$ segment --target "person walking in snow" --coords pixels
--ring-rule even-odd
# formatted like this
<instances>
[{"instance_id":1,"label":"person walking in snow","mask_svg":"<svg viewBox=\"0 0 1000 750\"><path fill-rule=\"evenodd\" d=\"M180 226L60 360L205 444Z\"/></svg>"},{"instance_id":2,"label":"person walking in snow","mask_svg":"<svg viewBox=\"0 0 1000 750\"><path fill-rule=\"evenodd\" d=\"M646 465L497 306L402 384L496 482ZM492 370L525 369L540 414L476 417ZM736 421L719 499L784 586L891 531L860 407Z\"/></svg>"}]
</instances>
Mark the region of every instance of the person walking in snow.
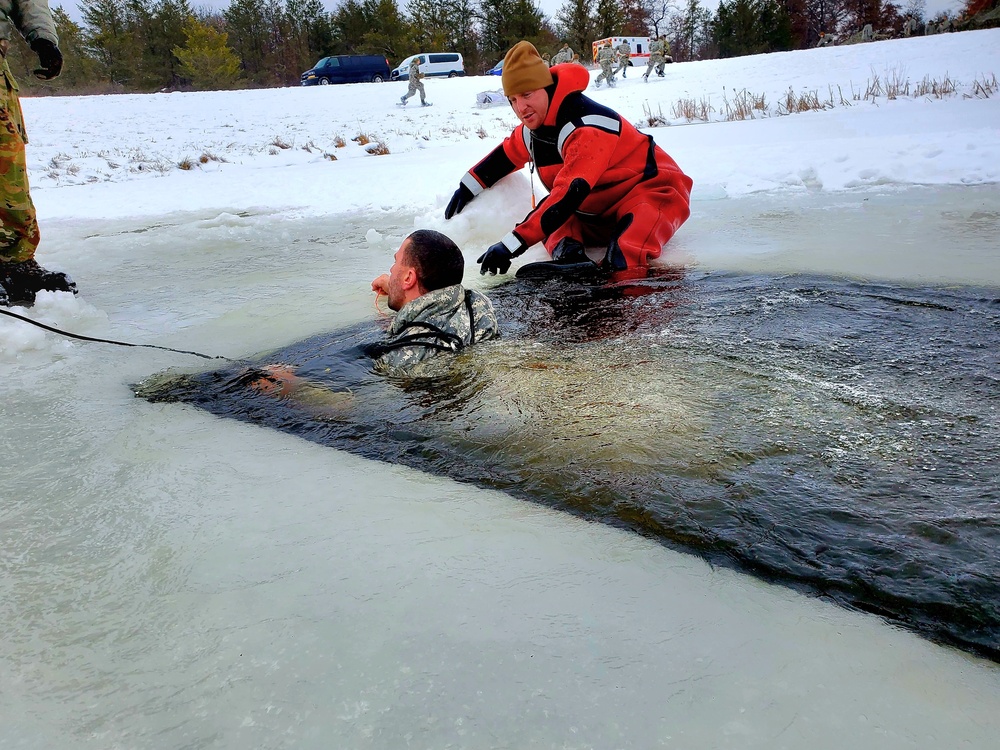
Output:
<instances>
[{"instance_id":1,"label":"person walking in snow","mask_svg":"<svg viewBox=\"0 0 1000 750\"><path fill-rule=\"evenodd\" d=\"M644 81L647 81L650 74L655 68L658 76L663 77L664 73L663 71L666 60L665 55L665 49L668 49L665 39L665 35L661 35L660 37L650 42L649 49L650 56L646 71L642 77Z\"/></svg>"},{"instance_id":2,"label":"person walking in snow","mask_svg":"<svg viewBox=\"0 0 1000 750\"><path fill-rule=\"evenodd\" d=\"M520 122L509 137L463 176L444 213L448 221L477 196L531 161L537 168L538 177L549 192L503 239L490 247L478 260L482 273L507 273L514 258L541 241L556 264L590 264L586 245L606 247L604 260L595 269L627 276L646 273L648 259L659 257L665 244L689 216L692 181L669 155L619 114L582 94L590 81L588 69L570 63L547 68L532 45L523 40L509 50L504 60L502 78L503 90Z\"/></svg>"},{"instance_id":3,"label":"person walking in snow","mask_svg":"<svg viewBox=\"0 0 1000 750\"><path fill-rule=\"evenodd\" d=\"M625 79L631 56L631 49L630 44L626 41L622 41L615 50L618 62L618 65L613 74L614 75L621 71L622 78Z\"/></svg>"},{"instance_id":4,"label":"person walking in snow","mask_svg":"<svg viewBox=\"0 0 1000 750\"><path fill-rule=\"evenodd\" d=\"M413 58L410 63L408 71L408 90L406 94L401 97L400 101L403 107L407 104L407 100L419 91L422 106L429 106L430 103L426 101L424 86L421 79L425 76L420 70L422 58L418 56Z\"/></svg>"},{"instance_id":5,"label":"person walking in snow","mask_svg":"<svg viewBox=\"0 0 1000 750\"><path fill-rule=\"evenodd\" d=\"M76 285L67 275L42 268L34 259L40 236L35 208L30 197L25 149L28 141L17 92L18 87L6 61L10 40L16 31L21 34L38 57L40 66L33 72L40 80L52 80L60 74L63 62L53 19L46 0L0 0L0 129L0 282L0 306L15 304L31 306L38 291L59 291L76 293Z\"/></svg>"},{"instance_id":6,"label":"person walking in snow","mask_svg":"<svg viewBox=\"0 0 1000 750\"><path fill-rule=\"evenodd\" d=\"M574 52L567 43L563 43L561 49L555 53L551 59L550 66L564 63L571 62L574 56Z\"/></svg>"},{"instance_id":7,"label":"person walking in snow","mask_svg":"<svg viewBox=\"0 0 1000 750\"><path fill-rule=\"evenodd\" d=\"M612 70L615 54L609 41L598 51L597 61L603 71L595 80L594 87L599 89L602 79L606 82L609 87L615 87L614 74Z\"/></svg>"}]
</instances>

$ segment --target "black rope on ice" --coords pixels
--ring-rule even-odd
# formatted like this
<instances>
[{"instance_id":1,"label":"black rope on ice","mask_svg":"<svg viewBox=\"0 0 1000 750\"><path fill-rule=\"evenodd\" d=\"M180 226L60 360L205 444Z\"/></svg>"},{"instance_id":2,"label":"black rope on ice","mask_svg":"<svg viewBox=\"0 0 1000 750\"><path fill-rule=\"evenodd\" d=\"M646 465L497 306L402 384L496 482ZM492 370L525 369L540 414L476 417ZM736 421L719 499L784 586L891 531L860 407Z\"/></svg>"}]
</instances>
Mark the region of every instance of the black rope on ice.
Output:
<instances>
[{"instance_id":1,"label":"black rope on ice","mask_svg":"<svg viewBox=\"0 0 1000 750\"><path fill-rule=\"evenodd\" d=\"M176 353L192 355L206 359L221 359L229 361L239 361L220 355L208 355L193 351L176 349L157 345L132 343L87 336L58 329L27 317L0 308L0 313L57 334L79 340L103 343L127 347L137 347L157 349Z\"/></svg>"}]
</instances>

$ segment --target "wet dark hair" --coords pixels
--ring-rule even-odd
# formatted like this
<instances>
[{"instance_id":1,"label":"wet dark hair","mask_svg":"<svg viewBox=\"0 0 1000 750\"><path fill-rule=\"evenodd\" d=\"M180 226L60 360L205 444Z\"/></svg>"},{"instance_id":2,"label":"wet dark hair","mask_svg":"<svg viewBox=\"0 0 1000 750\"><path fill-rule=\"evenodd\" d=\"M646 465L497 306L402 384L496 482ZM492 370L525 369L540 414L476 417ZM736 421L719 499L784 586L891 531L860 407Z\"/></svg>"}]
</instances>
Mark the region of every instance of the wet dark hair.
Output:
<instances>
[{"instance_id":1,"label":"wet dark hair","mask_svg":"<svg viewBox=\"0 0 1000 750\"><path fill-rule=\"evenodd\" d=\"M442 233L434 230L421 229L408 235L407 259L414 268L421 286L428 292L461 283L463 278L465 263L462 253L454 241Z\"/></svg>"}]
</instances>

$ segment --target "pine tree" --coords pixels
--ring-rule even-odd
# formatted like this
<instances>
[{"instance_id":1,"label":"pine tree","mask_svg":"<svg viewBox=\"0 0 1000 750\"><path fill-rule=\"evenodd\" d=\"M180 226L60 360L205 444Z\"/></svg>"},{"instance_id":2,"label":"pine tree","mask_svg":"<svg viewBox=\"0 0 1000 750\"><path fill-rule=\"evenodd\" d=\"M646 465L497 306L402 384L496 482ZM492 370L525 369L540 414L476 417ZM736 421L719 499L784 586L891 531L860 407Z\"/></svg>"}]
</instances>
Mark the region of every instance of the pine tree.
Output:
<instances>
[{"instance_id":1,"label":"pine tree","mask_svg":"<svg viewBox=\"0 0 1000 750\"><path fill-rule=\"evenodd\" d=\"M557 14L557 22L563 39L580 55L582 60L589 60L592 41L597 38L593 16L593 0L565 0Z\"/></svg>"},{"instance_id":2,"label":"pine tree","mask_svg":"<svg viewBox=\"0 0 1000 750\"><path fill-rule=\"evenodd\" d=\"M335 47L334 54L348 54L358 52L368 25L368 20L364 9L361 4L360 0L347 0L338 7L333 16L334 43Z\"/></svg>"},{"instance_id":3,"label":"pine tree","mask_svg":"<svg viewBox=\"0 0 1000 750\"><path fill-rule=\"evenodd\" d=\"M476 25L474 0L447 0L450 11L450 27L454 36L451 48L461 53L464 59L467 70L481 70L483 60L480 48L480 34Z\"/></svg>"},{"instance_id":4,"label":"pine tree","mask_svg":"<svg viewBox=\"0 0 1000 750\"><path fill-rule=\"evenodd\" d=\"M229 45L239 58L243 76L251 82L261 84L270 83L273 79L269 64L269 50L270 30L265 19L265 7L262 0L233 0L223 13L225 21Z\"/></svg>"},{"instance_id":5,"label":"pine tree","mask_svg":"<svg viewBox=\"0 0 1000 750\"><path fill-rule=\"evenodd\" d=\"M791 49L791 25L786 11L774 0L722 0L712 24L713 36L721 58Z\"/></svg>"},{"instance_id":6,"label":"pine tree","mask_svg":"<svg viewBox=\"0 0 1000 750\"><path fill-rule=\"evenodd\" d=\"M391 61L405 56L403 51L408 49L407 41L411 36L411 28L401 13L395 0L363 0L362 7L367 26L358 52L383 55Z\"/></svg>"},{"instance_id":7,"label":"pine tree","mask_svg":"<svg viewBox=\"0 0 1000 750\"><path fill-rule=\"evenodd\" d=\"M452 19L450 3L445 0L408 0L406 7L406 18L412 30L411 42L413 49L420 51L450 50L453 46L454 35L451 25Z\"/></svg>"},{"instance_id":8,"label":"pine tree","mask_svg":"<svg viewBox=\"0 0 1000 750\"><path fill-rule=\"evenodd\" d=\"M87 52L98 64L101 76L107 78L115 85L125 88L131 88L139 82L142 63L142 47L140 41L131 32L127 9L123 0L82 0L79 6L85 27L84 42Z\"/></svg>"},{"instance_id":9,"label":"pine tree","mask_svg":"<svg viewBox=\"0 0 1000 750\"><path fill-rule=\"evenodd\" d=\"M285 17L288 28L286 39L287 46L284 56L288 59L290 68L294 75L290 83L294 82L298 74L309 68L320 59L332 53L334 49L334 34L331 17L325 10L321 0L286 0L285 9Z\"/></svg>"},{"instance_id":10,"label":"pine tree","mask_svg":"<svg viewBox=\"0 0 1000 750\"><path fill-rule=\"evenodd\" d=\"M60 77L54 80L59 82L62 89L74 92L99 87L101 83L97 61L86 51L84 29L69 17L62 7L57 7L52 10L53 19L60 42L59 46L64 58L64 65Z\"/></svg>"},{"instance_id":11,"label":"pine tree","mask_svg":"<svg viewBox=\"0 0 1000 750\"><path fill-rule=\"evenodd\" d=\"M236 54L228 45L228 34L190 17L183 27L185 42L183 47L174 47L173 53L179 61L179 74L190 82L193 88L200 90L216 90L233 88L239 82L240 62Z\"/></svg>"},{"instance_id":12,"label":"pine tree","mask_svg":"<svg viewBox=\"0 0 1000 750\"><path fill-rule=\"evenodd\" d=\"M124 32L127 38L135 44L135 55L131 62L132 74L129 83L131 89L146 90L159 88L155 70L156 66L152 58L149 42L154 34L153 12L152 0L147 5L147 0L124 0L123 4Z\"/></svg>"},{"instance_id":13,"label":"pine tree","mask_svg":"<svg viewBox=\"0 0 1000 750\"><path fill-rule=\"evenodd\" d=\"M178 62L173 53L173 48L185 42L184 26L193 13L186 0L162 0L154 8L145 28L146 75L156 86L175 85L178 81Z\"/></svg>"},{"instance_id":14,"label":"pine tree","mask_svg":"<svg viewBox=\"0 0 1000 750\"><path fill-rule=\"evenodd\" d=\"M620 0L597 0L595 19L595 26L596 38L603 38L623 34L624 30L625 15Z\"/></svg>"},{"instance_id":15,"label":"pine tree","mask_svg":"<svg viewBox=\"0 0 1000 750\"><path fill-rule=\"evenodd\" d=\"M481 0L480 14L480 22L482 33L482 49L489 58L504 55L509 48L519 41L524 40L534 43L539 42L543 39L543 15L533 0Z\"/></svg>"}]
</instances>

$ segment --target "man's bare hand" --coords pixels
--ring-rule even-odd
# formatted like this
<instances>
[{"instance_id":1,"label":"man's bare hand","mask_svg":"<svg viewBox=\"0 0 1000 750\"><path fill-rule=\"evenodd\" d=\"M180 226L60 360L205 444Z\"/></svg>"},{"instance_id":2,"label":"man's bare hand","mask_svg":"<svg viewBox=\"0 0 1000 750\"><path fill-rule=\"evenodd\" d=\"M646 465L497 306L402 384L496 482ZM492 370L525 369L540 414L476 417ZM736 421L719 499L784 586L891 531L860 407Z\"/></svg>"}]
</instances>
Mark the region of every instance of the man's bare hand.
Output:
<instances>
[{"instance_id":1,"label":"man's bare hand","mask_svg":"<svg viewBox=\"0 0 1000 750\"><path fill-rule=\"evenodd\" d=\"M388 296L389 292L389 274L382 274L372 281L371 287L373 291Z\"/></svg>"}]
</instances>

